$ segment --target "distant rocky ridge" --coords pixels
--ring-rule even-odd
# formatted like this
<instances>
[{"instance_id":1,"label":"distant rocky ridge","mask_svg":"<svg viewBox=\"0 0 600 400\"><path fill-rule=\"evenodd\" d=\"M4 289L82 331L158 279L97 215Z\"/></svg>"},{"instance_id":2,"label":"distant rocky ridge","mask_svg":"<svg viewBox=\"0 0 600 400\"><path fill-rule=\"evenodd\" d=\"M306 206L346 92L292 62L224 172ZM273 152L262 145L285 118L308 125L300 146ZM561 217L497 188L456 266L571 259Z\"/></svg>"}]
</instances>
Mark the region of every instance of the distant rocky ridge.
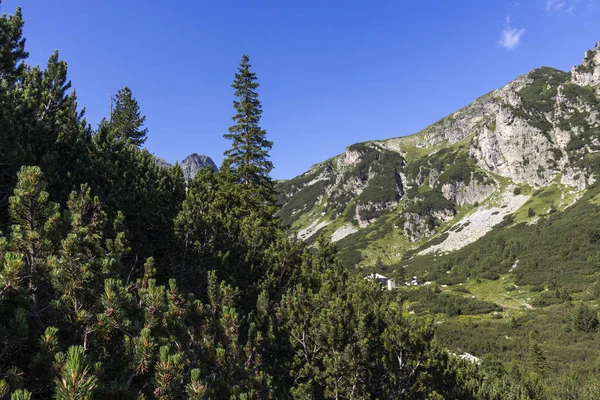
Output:
<instances>
[{"instance_id":1,"label":"distant rocky ridge","mask_svg":"<svg viewBox=\"0 0 600 400\"><path fill-rule=\"evenodd\" d=\"M180 165L183 171L184 177L187 181L191 180L201 168L209 167L213 168L214 172L219 170L213 160L209 157L205 155L198 155L197 153L193 153L184 159ZM163 159L159 157L155 156L156 164L162 167L168 167L173 166Z\"/></svg>"},{"instance_id":2,"label":"distant rocky ridge","mask_svg":"<svg viewBox=\"0 0 600 400\"><path fill-rule=\"evenodd\" d=\"M165 160L159 157L155 156L154 156L156 164L160 167L167 168L173 166Z\"/></svg>"}]
</instances>

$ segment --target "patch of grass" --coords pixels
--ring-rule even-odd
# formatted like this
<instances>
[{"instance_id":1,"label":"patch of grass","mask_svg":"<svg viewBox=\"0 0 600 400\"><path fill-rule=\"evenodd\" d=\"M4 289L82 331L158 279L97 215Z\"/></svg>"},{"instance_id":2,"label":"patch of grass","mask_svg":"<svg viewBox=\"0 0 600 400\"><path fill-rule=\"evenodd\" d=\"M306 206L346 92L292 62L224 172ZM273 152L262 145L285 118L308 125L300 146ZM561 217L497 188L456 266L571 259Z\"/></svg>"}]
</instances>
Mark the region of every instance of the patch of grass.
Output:
<instances>
[{"instance_id":1,"label":"patch of grass","mask_svg":"<svg viewBox=\"0 0 600 400\"><path fill-rule=\"evenodd\" d=\"M572 187L566 186L560 183L561 175L558 175L551 184L534 192L532 197L518 210L514 214L516 223L525 222L536 216L546 216L553 207L560 212L570 205L580 196L580 192ZM532 216L530 210L532 210Z\"/></svg>"},{"instance_id":2,"label":"patch of grass","mask_svg":"<svg viewBox=\"0 0 600 400\"><path fill-rule=\"evenodd\" d=\"M494 303L507 310L518 310L523 311L527 309L525 305L527 302L528 292L522 289L517 288L514 290L507 290L506 286L515 288L513 278L508 274L502 274L497 280L479 279L471 279L465 282L463 287L467 288L472 295L479 299Z\"/></svg>"}]
</instances>

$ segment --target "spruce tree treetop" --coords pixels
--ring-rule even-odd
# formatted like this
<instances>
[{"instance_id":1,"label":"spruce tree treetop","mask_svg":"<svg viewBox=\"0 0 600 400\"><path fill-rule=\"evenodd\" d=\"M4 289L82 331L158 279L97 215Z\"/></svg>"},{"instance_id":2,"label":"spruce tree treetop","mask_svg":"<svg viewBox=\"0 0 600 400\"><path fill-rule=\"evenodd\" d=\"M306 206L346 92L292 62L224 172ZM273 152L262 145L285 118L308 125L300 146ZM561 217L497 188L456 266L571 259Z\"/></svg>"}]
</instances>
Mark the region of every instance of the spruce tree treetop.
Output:
<instances>
[{"instance_id":1,"label":"spruce tree treetop","mask_svg":"<svg viewBox=\"0 0 600 400\"><path fill-rule=\"evenodd\" d=\"M269 159L269 151L274 144L266 139L266 131L259 126L262 110L261 104L256 90L259 85L256 80L256 73L250 71L251 66L247 54L243 56L232 86L235 90L234 94L236 98L233 103L236 113L232 118L236 124L229 128L229 133L223 136L233 141L232 148L224 153L226 157L224 164L230 166L237 176L241 183L265 190L268 195L273 194L273 184L269 174L273 168L273 164Z\"/></svg>"},{"instance_id":2,"label":"spruce tree treetop","mask_svg":"<svg viewBox=\"0 0 600 400\"><path fill-rule=\"evenodd\" d=\"M111 133L116 140L121 140L126 141L137 146L143 145L146 139L147 132L147 128L142 128L145 121L146 117L141 114L137 101L134 97L130 88L126 87L118 91L114 98L114 107L111 111L111 120L110 118Z\"/></svg>"}]
</instances>

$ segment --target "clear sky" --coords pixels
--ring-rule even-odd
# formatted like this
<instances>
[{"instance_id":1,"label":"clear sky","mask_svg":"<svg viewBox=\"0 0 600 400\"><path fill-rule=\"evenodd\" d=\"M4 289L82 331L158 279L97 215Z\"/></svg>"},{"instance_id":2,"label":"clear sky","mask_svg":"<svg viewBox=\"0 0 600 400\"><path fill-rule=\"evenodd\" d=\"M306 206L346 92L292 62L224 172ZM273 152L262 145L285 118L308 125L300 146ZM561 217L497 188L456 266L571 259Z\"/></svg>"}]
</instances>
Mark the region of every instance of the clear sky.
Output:
<instances>
[{"instance_id":1,"label":"clear sky","mask_svg":"<svg viewBox=\"0 0 600 400\"><path fill-rule=\"evenodd\" d=\"M262 126L275 144L271 153L275 168L272 174L277 179L290 178L307 170L313 164L343 152L345 147L356 142L412 134L535 67L550 66L565 70L581 62L584 52L600 40L600 0L455 0L411 1L392 0L260 1L192 0L163 1L103 0L3 0L1 12L12 13L18 4L23 7L29 64L44 64L55 48L68 63L70 77L92 127L109 112L109 94L126 85L131 88L146 118L149 135L146 145L151 152L173 163L193 152L209 155L219 165L230 143L221 137L232 123L233 76L243 53L248 53L260 84L259 93L263 106Z\"/></svg>"}]
</instances>

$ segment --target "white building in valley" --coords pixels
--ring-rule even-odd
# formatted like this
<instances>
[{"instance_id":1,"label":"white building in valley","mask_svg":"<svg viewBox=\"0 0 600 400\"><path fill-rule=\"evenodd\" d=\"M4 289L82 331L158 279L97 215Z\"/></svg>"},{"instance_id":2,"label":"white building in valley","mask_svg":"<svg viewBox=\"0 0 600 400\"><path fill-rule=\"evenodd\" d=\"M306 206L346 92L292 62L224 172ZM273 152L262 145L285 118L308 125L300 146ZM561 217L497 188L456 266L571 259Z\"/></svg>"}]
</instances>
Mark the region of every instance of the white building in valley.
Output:
<instances>
[{"instance_id":1,"label":"white building in valley","mask_svg":"<svg viewBox=\"0 0 600 400\"><path fill-rule=\"evenodd\" d=\"M392 290L396 288L395 279L390 279L382 275L377 273L373 273L373 274L368 275L363 279L368 279L376 281L380 283L383 287L387 287L388 290Z\"/></svg>"}]
</instances>

